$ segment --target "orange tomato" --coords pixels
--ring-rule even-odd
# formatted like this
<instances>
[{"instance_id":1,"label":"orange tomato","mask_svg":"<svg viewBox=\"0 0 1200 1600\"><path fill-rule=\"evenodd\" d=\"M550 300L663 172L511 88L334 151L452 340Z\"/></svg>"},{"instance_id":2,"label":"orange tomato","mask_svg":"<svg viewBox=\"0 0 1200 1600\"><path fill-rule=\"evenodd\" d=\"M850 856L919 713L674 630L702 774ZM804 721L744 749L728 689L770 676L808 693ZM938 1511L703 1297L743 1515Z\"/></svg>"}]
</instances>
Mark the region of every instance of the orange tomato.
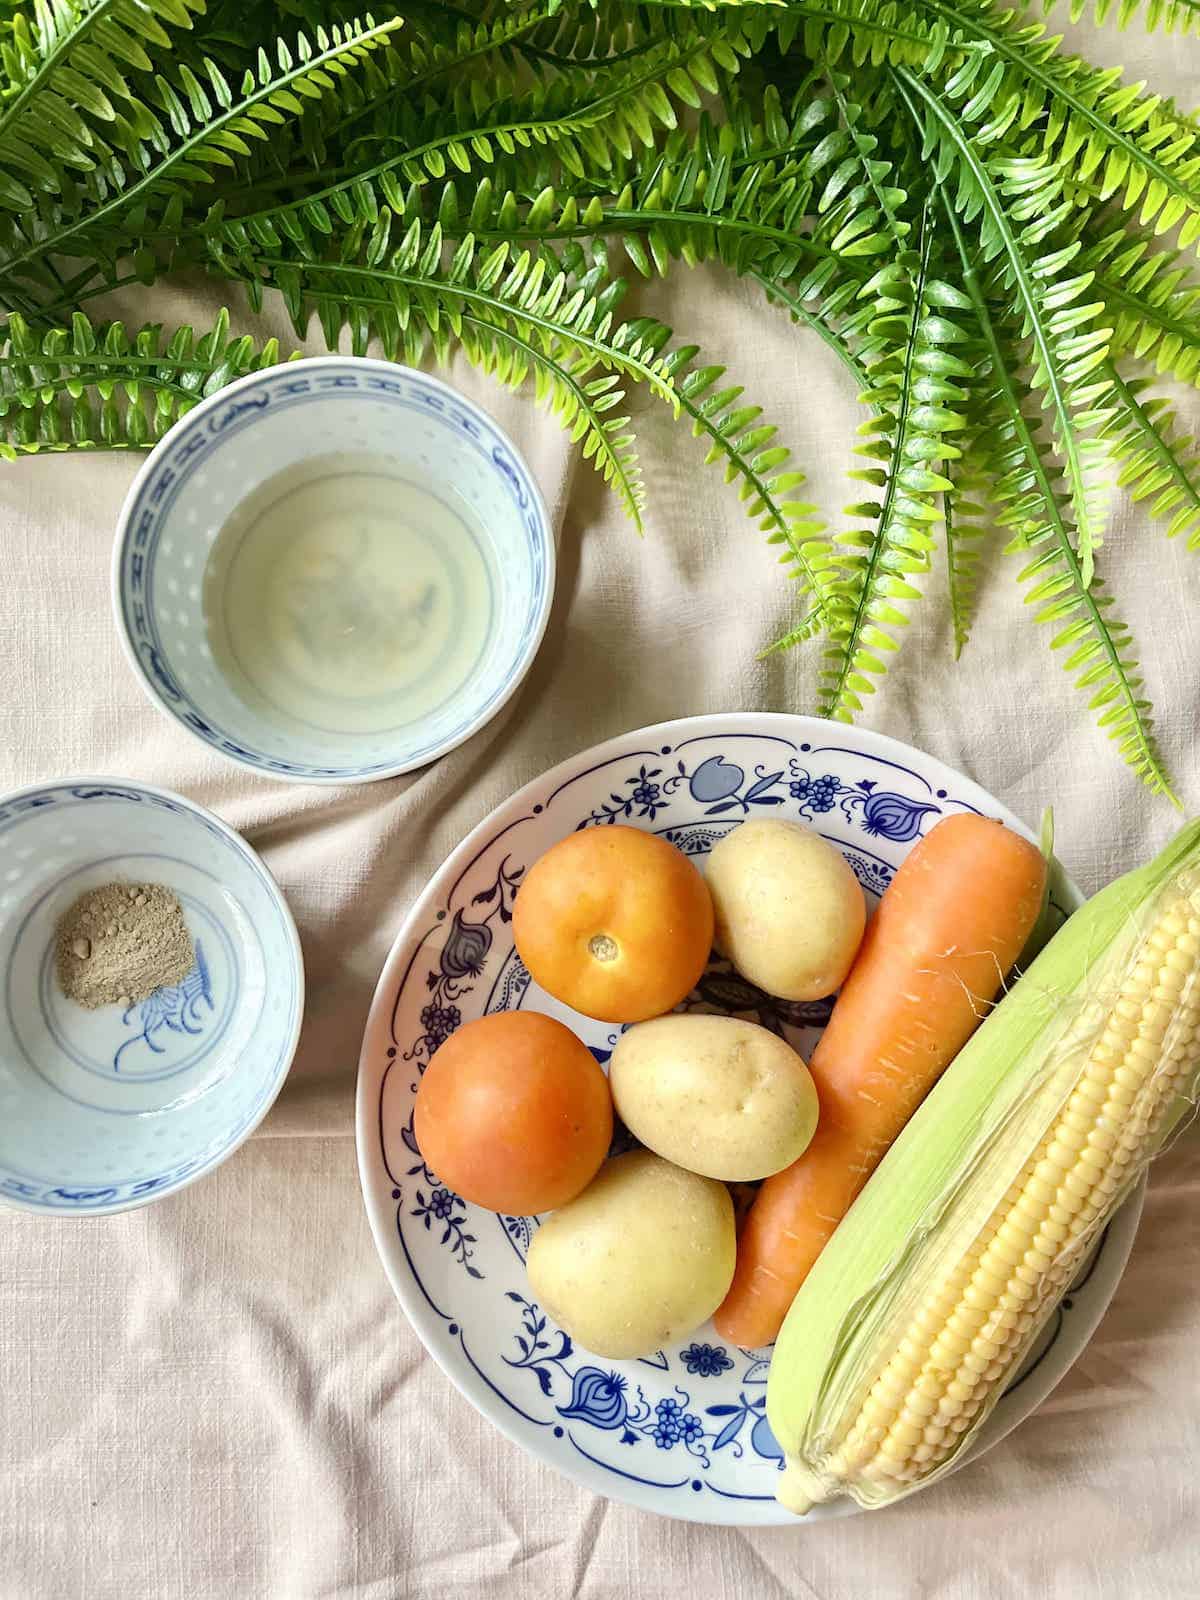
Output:
<instances>
[{"instance_id":1,"label":"orange tomato","mask_svg":"<svg viewBox=\"0 0 1200 1600\"><path fill-rule=\"evenodd\" d=\"M414 1130L423 1161L448 1188L467 1200L507 1215L532 1215L561 1206L583 1191L602 1164L612 1139L612 1104L606 1077L590 1052L566 1026L544 1015L520 1012L487 1015L460 1028L435 1052L420 1081L415 1102Z\"/></svg>"},{"instance_id":2,"label":"orange tomato","mask_svg":"<svg viewBox=\"0 0 1200 1600\"><path fill-rule=\"evenodd\" d=\"M625 826L599 826L574 833L556 844L534 864L515 898L513 930L517 952L534 979L551 995L585 1015L608 1022L636 1023L671 1011L694 988L709 958L713 934L713 907L705 880L684 854L661 837Z\"/></svg>"}]
</instances>

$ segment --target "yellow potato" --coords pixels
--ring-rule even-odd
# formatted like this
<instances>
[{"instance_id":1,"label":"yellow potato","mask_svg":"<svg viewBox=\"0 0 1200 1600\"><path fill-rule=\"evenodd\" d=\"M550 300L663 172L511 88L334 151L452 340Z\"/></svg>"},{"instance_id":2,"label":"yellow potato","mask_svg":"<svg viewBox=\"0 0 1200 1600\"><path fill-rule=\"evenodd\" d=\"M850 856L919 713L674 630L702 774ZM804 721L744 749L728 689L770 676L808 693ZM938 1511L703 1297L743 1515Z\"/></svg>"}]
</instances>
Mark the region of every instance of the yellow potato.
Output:
<instances>
[{"instance_id":1,"label":"yellow potato","mask_svg":"<svg viewBox=\"0 0 1200 1600\"><path fill-rule=\"evenodd\" d=\"M536 1232L526 1262L532 1293L543 1309L586 1351L616 1360L646 1357L695 1331L710 1317L731 1285L735 1256L733 1204L724 1185L678 1168L645 1150L611 1158L584 1192L548 1218Z\"/></svg>"},{"instance_id":2,"label":"yellow potato","mask_svg":"<svg viewBox=\"0 0 1200 1600\"><path fill-rule=\"evenodd\" d=\"M828 996L841 985L856 955L865 927L865 901L857 879L839 850L804 825L777 820L748 820L717 843L707 860L706 876L714 904L716 948L730 960L741 975L771 995L797 1002Z\"/></svg>"},{"instance_id":3,"label":"yellow potato","mask_svg":"<svg viewBox=\"0 0 1200 1600\"><path fill-rule=\"evenodd\" d=\"M617 1111L636 1138L662 1157L690 1171L727 1182L754 1181L779 1171L801 1156L817 1126L818 1096L804 1060L789 1045L762 1026L735 1018L694 1014L668 1016L634 1026L619 1040L610 1063L610 1085Z\"/></svg>"}]
</instances>

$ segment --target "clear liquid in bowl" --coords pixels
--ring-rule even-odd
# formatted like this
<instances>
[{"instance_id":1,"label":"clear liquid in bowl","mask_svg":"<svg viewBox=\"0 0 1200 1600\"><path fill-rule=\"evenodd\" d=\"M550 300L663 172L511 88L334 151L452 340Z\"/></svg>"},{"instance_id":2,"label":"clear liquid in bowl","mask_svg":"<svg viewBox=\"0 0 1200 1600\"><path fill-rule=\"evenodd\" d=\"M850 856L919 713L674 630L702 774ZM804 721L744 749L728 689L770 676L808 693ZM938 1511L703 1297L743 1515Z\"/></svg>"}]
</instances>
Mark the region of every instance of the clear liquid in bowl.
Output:
<instances>
[{"instance_id":1,"label":"clear liquid in bowl","mask_svg":"<svg viewBox=\"0 0 1200 1600\"><path fill-rule=\"evenodd\" d=\"M495 551L464 498L418 481L404 465L373 454L334 453L293 466L267 480L237 505L212 544L204 579L204 618L214 661L238 697L256 714L309 729L368 740L432 716L456 696L479 669L495 629L499 587Z\"/></svg>"}]
</instances>

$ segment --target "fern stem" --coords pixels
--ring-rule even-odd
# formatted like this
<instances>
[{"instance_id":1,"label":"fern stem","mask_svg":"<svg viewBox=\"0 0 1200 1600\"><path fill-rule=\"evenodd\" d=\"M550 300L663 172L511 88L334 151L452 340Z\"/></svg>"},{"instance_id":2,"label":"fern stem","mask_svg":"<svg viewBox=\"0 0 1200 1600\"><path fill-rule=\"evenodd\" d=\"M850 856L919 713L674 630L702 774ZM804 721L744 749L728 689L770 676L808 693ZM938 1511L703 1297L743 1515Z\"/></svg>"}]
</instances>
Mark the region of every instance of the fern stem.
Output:
<instances>
[{"instance_id":1,"label":"fern stem","mask_svg":"<svg viewBox=\"0 0 1200 1600\"><path fill-rule=\"evenodd\" d=\"M865 368L848 345L819 315L811 311L781 284L773 280L756 268L747 275L759 284L769 299L773 299L784 306L795 320L809 328L831 349L853 378L860 392L869 388L869 378Z\"/></svg>"},{"instance_id":2,"label":"fern stem","mask_svg":"<svg viewBox=\"0 0 1200 1600\"><path fill-rule=\"evenodd\" d=\"M522 54L564 70L592 67L605 68L636 59L653 49L658 40L650 37L643 42L593 60L585 60L563 55L532 45L526 40L517 40L517 47Z\"/></svg>"},{"instance_id":3,"label":"fern stem","mask_svg":"<svg viewBox=\"0 0 1200 1600\"><path fill-rule=\"evenodd\" d=\"M202 397L202 392L195 387L189 388L159 374L155 369L163 367L179 367L209 376L212 367L172 362L164 355L153 358L138 360L124 354L119 357L98 355L93 358L81 357L72 352L69 356L72 371L67 375L39 380L28 387L36 391L39 400L44 401L53 394L69 393L80 386L108 380L115 384L129 381L140 382L154 392L163 391L194 405ZM0 373L6 373L11 366L36 366L41 363L38 357L12 359L6 355L0 358ZM141 379L127 379L125 369L135 366L145 374ZM16 395L0 393L0 400L11 405Z\"/></svg>"},{"instance_id":4,"label":"fern stem","mask_svg":"<svg viewBox=\"0 0 1200 1600\"><path fill-rule=\"evenodd\" d=\"M699 211L693 212L644 208L631 210L605 208L602 223L554 224L523 234L520 228L469 228L470 232L479 240L511 241L523 237L545 241L595 237L597 233L641 233L660 225L721 233L762 240L787 249L796 249L816 259L841 262L841 258L827 246L808 235L755 222L743 217L731 217ZM444 228L448 238L462 237L469 225L465 225L457 234L453 228Z\"/></svg>"},{"instance_id":5,"label":"fern stem","mask_svg":"<svg viewBox=\"0 0 1200 1600\"><path fill-rule=\"evenodd\" d=\"M812 140L744 152L732 158L730 169L732 174L773 161L799 160L812 148ZM603 201L616 193L612 184L603 184L596 178L579 178L572 174L556 186L560 193L572 195L584 205L595 197ZM255 183L253 192L256 197L279 191L295 191L301 178L289 170L276 178ZM361 172L360 167L350 164L326 169L319 176L327 183L332 179L336 187L342 187L358 178ZM215 192L218 201L236 197L243 189L225 189L218 187ZM303 196L298 201L272 211L292 209L310 199L319 198L320 194ZM161 232L150 232L142 236L148 238L169 236ZM579 236L589 236L597 230L579 228ZM472 134L468 133L457 137L470 138ZM852 261L844 260L843 265L853 265ZM719 219L714 215L711 219L714 223ZM649 215L643 211L637 215Z\"/></svg>"},{"instance_id":6,"label":"fern stem","mask_svg":"<svg viewBox=\"0 0 1200 1600\"><path fill-rule=\"evenodd\" d=\"M94 264L86 270L86 274L79 274L66 285L64 294L54 301L5 308L0 315L20 314L33 324L52 323L85 304L135 284L144 285L144 279L136 271L91 283L86 280L93 278L98 268ZM6 288L2 291L9 296L14 292ZM5 325L0 321L0 337Z\"/></svg>"},{"instance_id":7,"label":"fern stem","mask_svg":"<svg viewBox=\"0 0 1200 1600\"><path fill-rule=\"evenodd\" d=\"M954 646L953 653L955 661L959 661L968 638L970 617L967 603L959 586L959 567L960 557L957 533L955 527L955 497L951 491L944 491L942 497L942 505L948 591L950 602Z\"/></svg>"}]
</instances>

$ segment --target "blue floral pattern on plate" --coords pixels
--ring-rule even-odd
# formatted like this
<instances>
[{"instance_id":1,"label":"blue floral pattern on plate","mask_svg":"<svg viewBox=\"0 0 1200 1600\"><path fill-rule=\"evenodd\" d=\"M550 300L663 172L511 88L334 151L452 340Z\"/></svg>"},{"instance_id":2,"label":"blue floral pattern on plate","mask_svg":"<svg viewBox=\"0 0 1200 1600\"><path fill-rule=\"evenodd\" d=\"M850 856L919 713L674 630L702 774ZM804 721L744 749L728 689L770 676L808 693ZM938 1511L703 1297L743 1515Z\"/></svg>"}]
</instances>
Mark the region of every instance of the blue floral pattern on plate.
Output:
<instances>
[{"instance_id":1,"label":"blue floral pattern on plate","mask_svg":"<svg viewBox=\"0 0 1200 1600\"><path fill-rule=\"evenodd\" d=\"M847 819L857 822L867 836L909 843L921 835L926 819L940 815L944 807L929 797L878 788L877 780L866 776L849 785L835 772L814 770L793 755L776 771L759 762L749 771L720 755L710 755L693 765L681 758L670 768L642 763L596 805L579 826L657 819L679 800L703 807L702 816L750 815L756 810L791 804L789 815L810 822L840 805Z\"/></svg>"},{"instance_id":2,"label":"blue floral pattern on plate","mask_svg":"<svg viewBox=\"0 0 1200 1600\"><path fill-rule=\"evenodd\" d=\"M762 1523L788 1520L773 1498L782 1456L765 1416L768 1353L731 1348L705 1329L641 1362L607 1362L578 1347L532 1299L523 1264L539 1219L493 1216L463 1202L424 1166L412 1129L412 1102L419 1076L438 1047L461 1023L489 1012L526 1006L567 1020L605 1066L621 1030L568 1012L533 984L511 945L511 908L526 869L551 843L581 828L622 824L657 831L698 860L746 817L765 815L805 822L841 848L871 900L882 893L908 850L940 817L969 809L1016 822L975 786L930 759L873 735L808 719L765 716L700 718L641 731L564 765L499 808L437 874L399 938L377 994L359 1073L363 1184L378 1246L418 1333L473 1402L536 1453L593 1487L646 1508L704 1521ZM1004 1431L1070 1362L1116 1283L1137 1216L1116 1242L1107 1242L1077 1312L1068 1305L1021 1389L997 1414L992 1432ZM767 996L715 958L684 1008L749 1015L808 1051L828 1017L831 1000L796 1006ZM618 1126L614 1151L634 1143Z\"/></svg>"},{"instance_id":3,"label":"blue floral pattern on plate","mask_svg":"<svg viewBox=\"0 0 1200 1600\"><path fill-rule=\"evenodd\" d=\"M607 1432L619 1432L621 1444L631 1448L647 1442L662 1452L679 1447L706 1468L711 1465L711 1452L729 1448L734 1459L742 1458L741 1426L727 1420L737 1408L721 1405L706 1407L703 1414L693 1409L690 1391L675 1384L672 1392L655 1399L647 1396L643 1382L633 1382L623 1373L586 1362L572 1369L573 1342L563 1330L552 1327L536 1303L511 1290L505 1296L521 1308L520 1327L513 1337L520 1356L504 1358L514 1370L531 1372L547 1399L569 1386L566 1404L554 1406L559 1417ZM744 1420L752 1416L764 1423L755 1440L753 1427L749 1436L751 1447L760 1455L782 1465L782 1453L765 1427L765 1393L752 1400L743 1399ZM721 1348L692 1345L693 1363L683 1360L688 1373L712 1377L735 1367ZM743 1354L743 1384L765 1384L768 1362Z\"/></svg>"}]
</instances>

